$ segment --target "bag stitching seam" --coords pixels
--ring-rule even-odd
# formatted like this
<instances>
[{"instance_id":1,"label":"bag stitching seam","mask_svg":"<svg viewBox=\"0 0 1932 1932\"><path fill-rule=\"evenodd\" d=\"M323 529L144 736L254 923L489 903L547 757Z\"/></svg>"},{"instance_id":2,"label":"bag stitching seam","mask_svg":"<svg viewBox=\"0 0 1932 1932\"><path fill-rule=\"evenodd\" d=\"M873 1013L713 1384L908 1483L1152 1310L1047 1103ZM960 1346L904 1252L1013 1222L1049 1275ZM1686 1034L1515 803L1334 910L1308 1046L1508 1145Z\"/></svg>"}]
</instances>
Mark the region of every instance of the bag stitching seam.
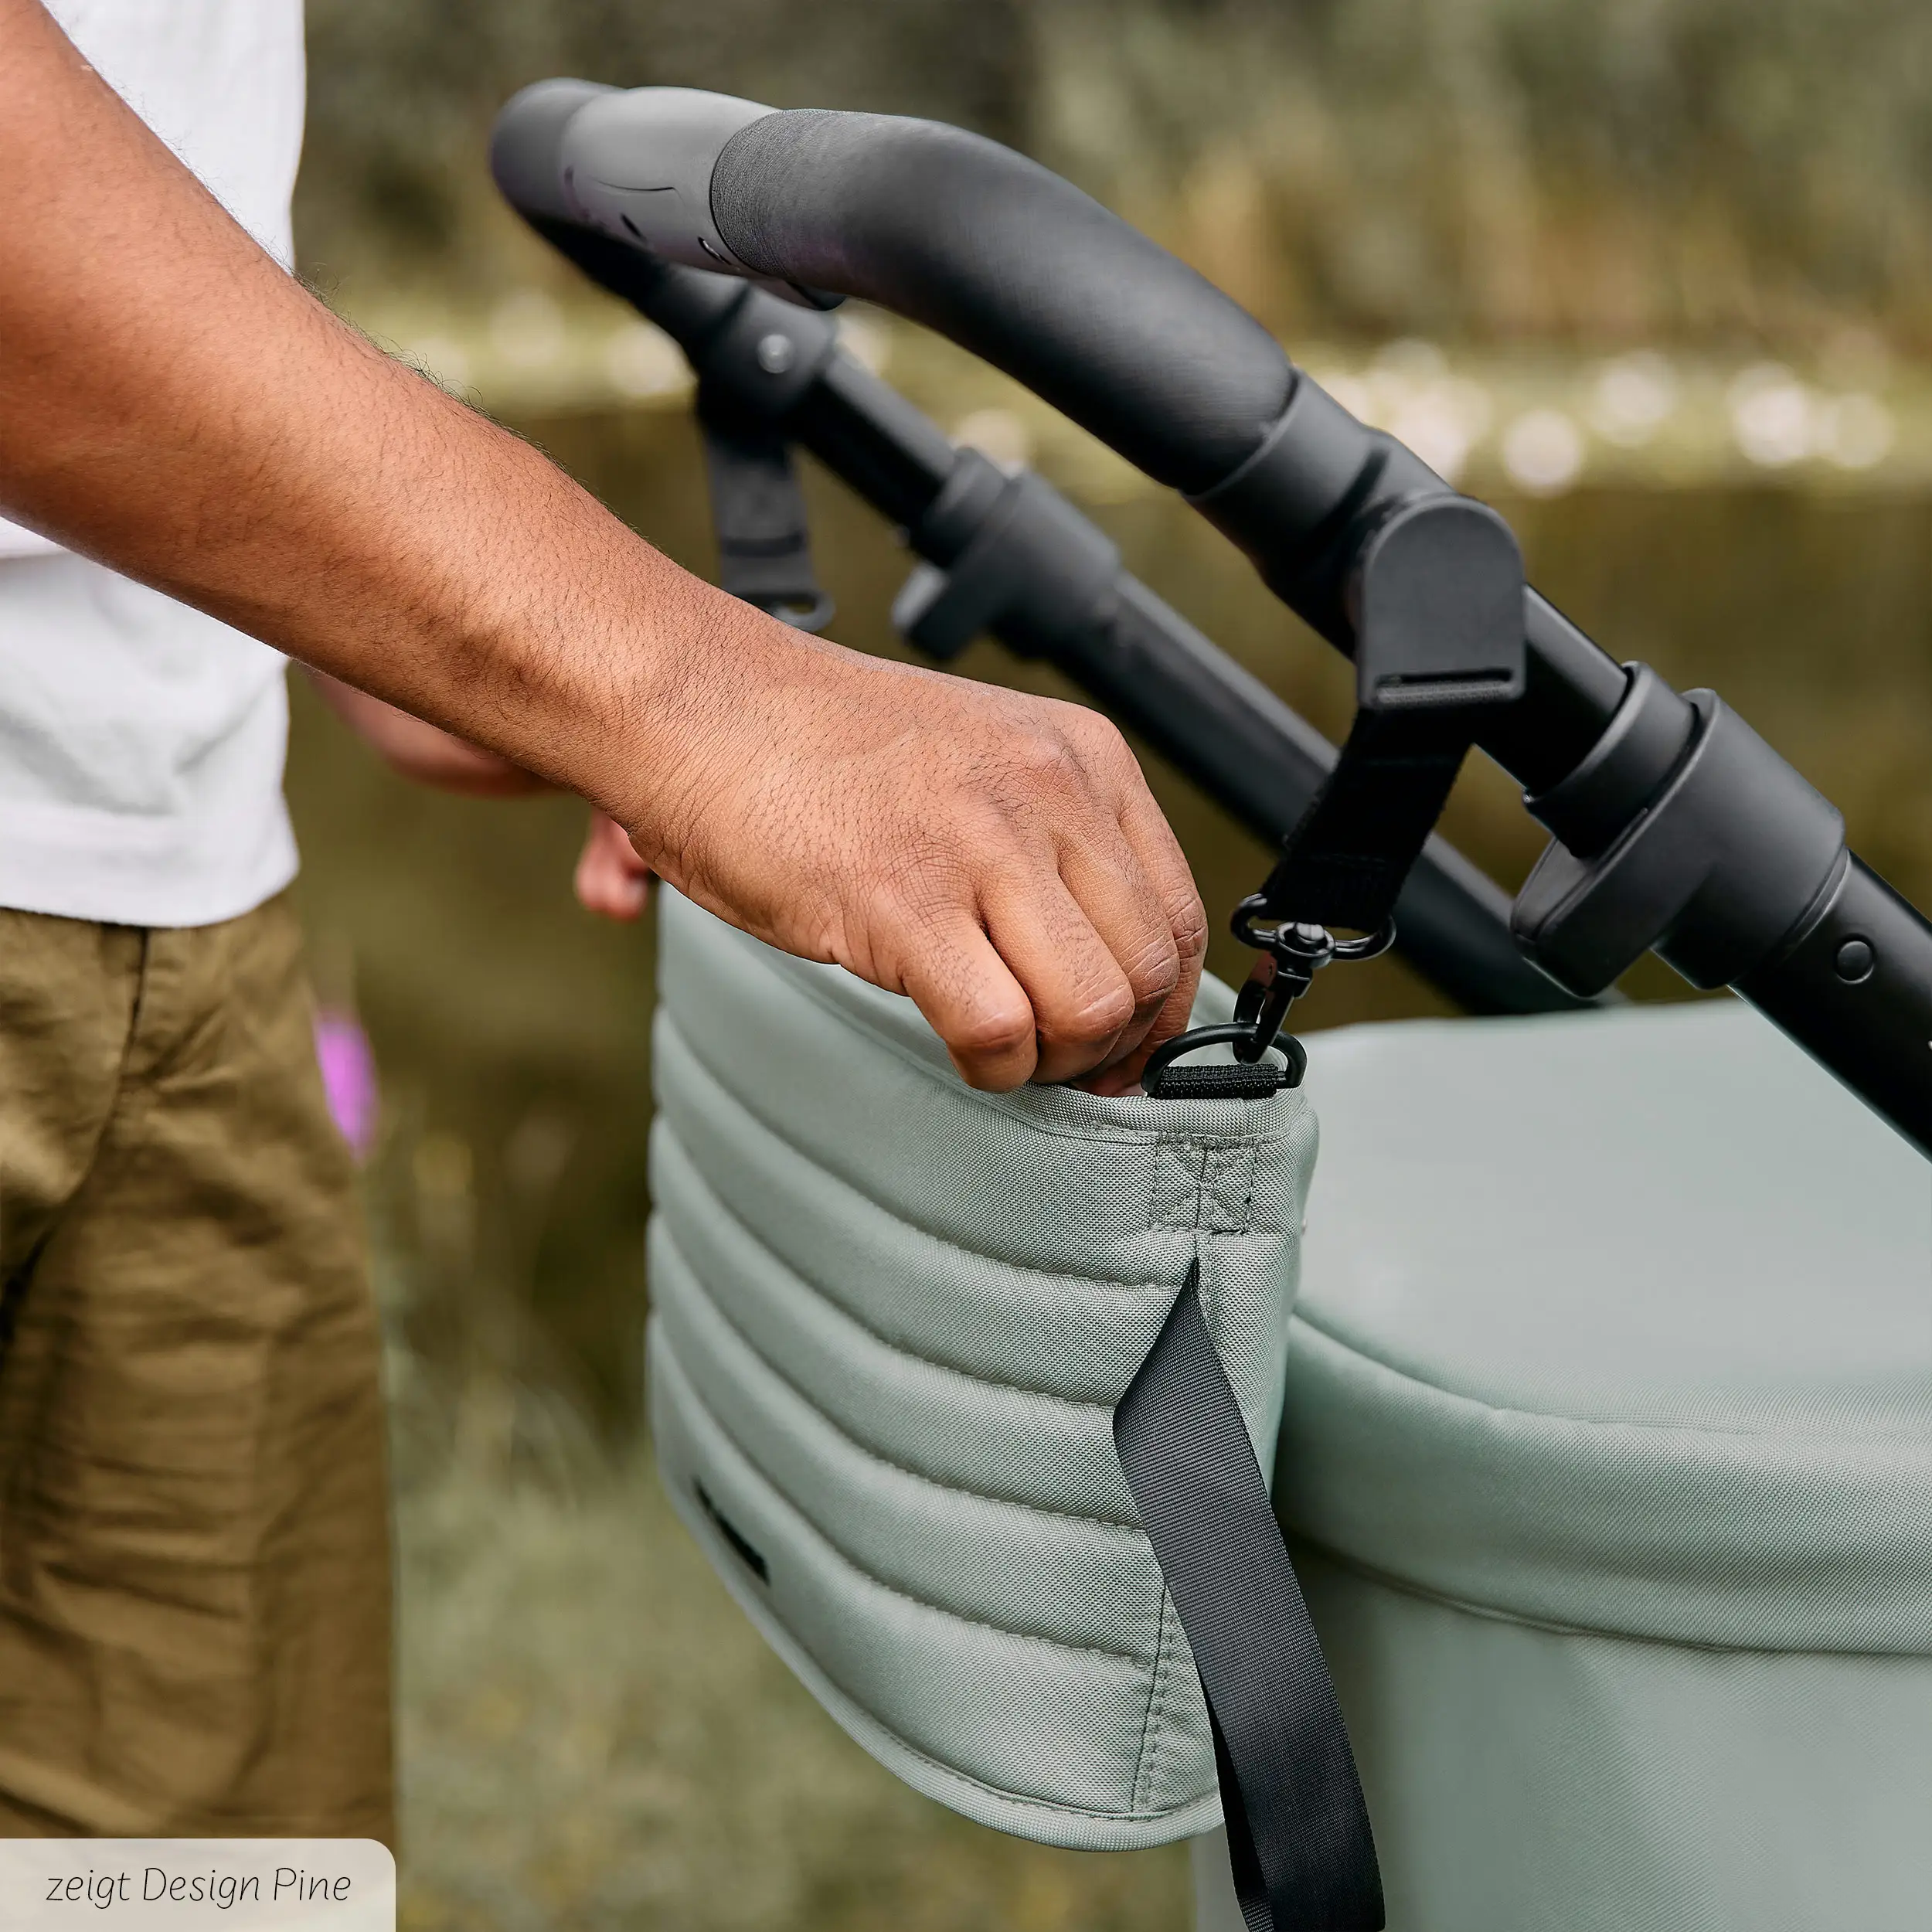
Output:
<instances>
[{"instance_id":1,"label":"bag stitching seam","mask_svg":"<svg viewBox=\"0 0 1932 1932\"><path fill-rule=\"evenodd\" d=\"M1131 1801L1137 1809L1142 1805L1144 1783L1146 1779L1150 1733L1161 1696L1162 1680L1168 1641L1165 1590L1157 1626L1157 1640L1138 1740Z\"/></svg>"},{"instance_id":2,"label":"bag stitching seam","mask_svg":"<svg viewBox=\"0 0 1932 1932\"><path fill-rule=\"evenodd\" d=\"M1148 1810L1166 1723L1168 1693L1176 1671L1177 1614L1163 1583L1159 1641L1157 1648L1155 1682L1151 1692L1148 1716L1143 1726L1140 1764L1138 1767L1133 1799L1138 1810Z\"/></svg>"},{"instance_id":3,"label":"bag stitching seam","mask_svg":"<svg viewBox=\"0 0 1932 1932\"><path fill-rule=\"evenodd\" d=\"M748 1240L834 1315L845 1320L884 1351L899 1359L942 1374L955 1376L981 1388L1002 1391L1078 1410L1099 1410L1110 1416L1118 1403L1100 1399L1070 1396L978 1373L931 1359L881 1335L796 1274L757 1233L743 1223L728 1205L717 1201L721 1214L741 1228ZM1171 1297L1176 1291L1174 1284L1148 1284L1147 1292L1164 1291ZM680 1256L696 1278L699 1272L680 1245ZM801 1389L801 1399L813 1401ZM666 1236L676 1244L667 1224ZM707 1298L716 1303L706 1288Z\"/></svg>"},{"instance_id":4,"label":"bag stitching seam","mask_svg":"<svg viewBox=\"0 0 1932 1932\"><path fill-rule=\"evenodd\" d=\"M1657 1419L1583 1416L1490 1402L1416 1374L1357 1345L1298 1307L1294 1318L1347 1357L1379 1370L1408 1386L1492 1417L1538 1424L1559 1424L1572 1428L1693 1437L1716 1443L1770 1440L1847 1447L1876 1446L1920 1440L1917 1433L1909 1430L1883 1436L1810 1436L1794 1437L1767 1428L1718 1428L1703 1424Z\"/></svg>"},{"instance_id":5,"label":"bag stitching seam","mask_svg":"<svg viewBox=\"0 0 1932 1932\"><path fill-rule=\"evenodd\" d=\"M902 1215L834 1172L788 1138L776 1131L699 1061L700 1070L762 1131L808 1166L859 1198L899 1226L969 1258L1052 1284L1078 1283L1130 1293L1148 1292L1170 1286L1164 1281L1137 1281L1044 1267L1012 1260L937 1232ZM660 1105L658 1114L694 1168L702 1174L700 1165ZM1157 1234L1171 1224L1152 1222L1147 1232ZM743 1225L742 1216L726 1208Z\"/></svg>"},{"instance_id":6,"label":"bag stitching seam","mask_svg":"<svg viewBox=\"0 0 1932 1932\"><path fill-rule=\"evenodd\" d=\"M859 1455L908 1478L950 1494L965 1496L984 1502L1006 1505L1052 1519L1122 1531L1131 1535L1142 1533L1139 1522L1106 1515L1060 1510L1041 1505L972 1488L966 1484L937 1478L910 1467L855 1437L771 1359L718 1303L681 1249L679 1255L708 1307L753 1356ZM749 1461L753 1459L734 1434L720 1422L719 1426ZM675 1237L667 1235L675 1248ZM680 1369L689 1381L689 1372ZM1107 1408L1108 1404L1089 1405ZM863 1568L855 1561L854 1568Z\"/></svg>"},{"instance_id":7,"label":"bag stitching seam","mask_svg":"<svg viewBox=\"0 0 1932 1932\"><path fill-rule=\"evenodd\" d=\"M1776 1659L1791 1657L1897 1660L1910 1664L1922 1664L1928 1653L1919 1651L1821 1648L1815 1645L1773 1647L1672 1636L1577 1623L1515 1611L1421 1585L1336 1550L1303 1532L1290 1530L1295 1541L1315 1552L1320 1562L1358 1579L1414 1600L1485 1621L1554 1634L1702 1653Z\"/></svg>"},{"instance_id":8,"label":"bag stitching seam","mask_svg":"<svg viewBox=\"0 0 1932 1932\"><path fill-rule=\"evenodd\" d=\"M672 1360L696 1401L716 1427L787 1509L848 1567L884 1593L938 1616L1023 1643L1038 1644L1058 1651L1106 1658L1128 1665L1138 1674L1150 1669L1148 1658L1100 1645L1073 1643L1032 1632L1015 1630L930 1600L882 1578L855 1560L780 1490L735 1439L677 1360L674 1347Z\"/></svg>"}]
</instances>

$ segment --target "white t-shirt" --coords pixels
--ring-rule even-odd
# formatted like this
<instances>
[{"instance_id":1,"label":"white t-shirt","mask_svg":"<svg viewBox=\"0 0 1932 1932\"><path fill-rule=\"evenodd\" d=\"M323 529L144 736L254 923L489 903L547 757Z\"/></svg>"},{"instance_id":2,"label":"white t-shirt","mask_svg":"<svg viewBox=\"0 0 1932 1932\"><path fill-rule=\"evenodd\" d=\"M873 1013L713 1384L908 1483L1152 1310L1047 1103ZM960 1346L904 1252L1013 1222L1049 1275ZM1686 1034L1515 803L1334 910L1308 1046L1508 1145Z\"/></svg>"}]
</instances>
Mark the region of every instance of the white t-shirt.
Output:
<instances>
[{"instance_id":1,"label":"white t-shirt","mask_svg":"<svg viewBox=\"0 0 1932 1932\"><path fill-rule=\"evenodd\" d=\"M196 926L235 917L274 895L294 875L297 854L281 790L287 721L284 658L221 623L0 521L0 906L140 926ZM289 204L301 147L304 80L301 0L46 0L50 11L95 68L279 261L293 260Z\"/></svg>"}]
</instances>

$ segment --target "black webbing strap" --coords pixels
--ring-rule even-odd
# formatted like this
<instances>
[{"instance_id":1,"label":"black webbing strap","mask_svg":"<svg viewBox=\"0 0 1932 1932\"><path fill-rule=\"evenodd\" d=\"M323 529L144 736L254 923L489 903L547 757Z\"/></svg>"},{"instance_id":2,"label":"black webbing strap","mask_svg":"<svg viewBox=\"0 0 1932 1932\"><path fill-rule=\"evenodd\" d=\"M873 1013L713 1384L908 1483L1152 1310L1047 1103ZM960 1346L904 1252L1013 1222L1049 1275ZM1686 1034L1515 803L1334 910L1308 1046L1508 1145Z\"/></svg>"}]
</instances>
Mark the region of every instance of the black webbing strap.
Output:
<instances>
[{"instance_id":1,"label":"black webbing strap","mask_svg":"<svg viewBox=\"0 0 1932 1932\"><path fill-rule=\"evenodd\" d=\"M1375 933L1389 927L1400 889L1440 813L1468 750L1501 707L1515 702L1526 686L1525 589L1521 553L1507 524L1491 508L1440 488L1415 488L1413 479L1372 510L1364 510L1346 543L1359 711L1335 768L1284 842L1284 856L1264 889L1255 915L1274 922Z\"/></svg>"},{"instance_id":2,"label":"black webbing strap","mask_svg":"<svg viewBox=\"0 0 1932 1932\"><path fill-rule=\"evenodd\" d=\"M1312 925L1375 932L1392 917L1400 889L1440 817L1473 738L1476 721L1467 709L1428 711L1359 711L1335 767L1284 842L1284 852L1262 889L1260 916Z\"/></svg>"},{"instance_id":3,"label":"black webbing strap","mask_svg":"<svg viewBox=\"0 0 1932 1932\"><path fill-rule=\"evenodd\" d=\"M1238 996L1233 1024L1193 1029L1156 1049L1143 1073L1144 1090L1158 1097L1242 1097L1300 1083L1301 1065L1264 1060L1270 1048L1281 1049L1287 1012L1320 968L1333 961L1374 958L1393 942L1398 898L1445 804L1481 718L1468 706L1359 711L1335 764L1284 842L1282 854L1260 889L1242 902L1232 923L1234 937L1262 954ZM1177 1061L1207 1045L1231 1046L1236 1063L1182 1067ZM1355 928L1362 937L1338 941L1332 928Z\"/></svg>"},{"instance_id":4,"label":"black webbing strap","mask_svg":"<svg viewBox=\"0 0 1932 1932\"><path fill-rule=\"evenodd\" d=\"M812 564L806 509L788 444L783 436L764 423L709 405L700 407L699 417L719 560L719 587L801 629L816 632L830 618L833 605L817 583Z\"/></svg>"},{"instance_id":5,"label":"black webbing strap","mask_svg":"<svg viewBox=\"0 0 1932 1932\"><path fill-rule=\"evenodd\" d=\"M1114 1414L1114 1432L1122 1470L1199 1672L1212 1726L1235 1883L1248 1932L1380 1932L1385 1920L1379 1875L1366 1806L1333 1686L1275 1518L1253 1449L1199 1304L1198 1263Z\"/></svg>"}]
</instances>

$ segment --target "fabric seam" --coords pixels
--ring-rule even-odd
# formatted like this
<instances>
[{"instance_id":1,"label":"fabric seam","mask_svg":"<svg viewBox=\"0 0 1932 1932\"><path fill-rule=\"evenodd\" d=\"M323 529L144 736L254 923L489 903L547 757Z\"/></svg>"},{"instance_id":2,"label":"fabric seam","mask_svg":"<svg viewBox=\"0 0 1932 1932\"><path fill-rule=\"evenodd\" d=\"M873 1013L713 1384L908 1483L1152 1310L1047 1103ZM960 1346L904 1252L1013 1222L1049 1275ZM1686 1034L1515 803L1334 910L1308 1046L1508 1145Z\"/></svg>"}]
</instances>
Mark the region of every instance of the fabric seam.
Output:
<instances>
[{"instance_id":1,"label":"fabric seam","mask_svg":"<svg viewBox=\"0 0 1932 1932\"><path fill-rule=\"evenodd\" d=\"M898 1226L969 1258L1009 1270L1036 1281L1057 1284L1075 1283L1131 1294L1150 1292L1170 1285L1159 1281L1127 1281L1117 1277L1078 1274L1070 1270L1058 1270L1019 1261L972 1246L907 1218L837 1174L770 1125L716 1077L694 1053L700 1070L756 1127L812 1169L857 1197ZM659 1101L658 1116L694 1170L704 1178L701 1165ZM741 1226L749 1226L735 1209L725 1208ZM1160 1233L1165 1224L1155 1223L1149 1226L1149 1233ZM706 1187L717 1198L707 1179Z\"/></svg>"},{"instance_id":2,"label":"fabric seam","mask_svg":"<svg viewBox=\"0 0 1932 1932\"><path fill-rule=\"evenodd\" d=\"M849 1446L855 1455L948 1495L968 1497L979 1502L1014 1508L1052 1520L1118 1530L1133 1536L1140 1532L1139 1523L1109 1516L1054 1509L1048 1506L976 1489L961 1482L937 1478L910 1467L853 1437L841 1423L830 1415L760 1348L714 1298L680 1247L679 1256L713 1314L759 1363ZM732 1430L718 1423L749 1461L753 1460ZM794 1502L791 1505L809 1522L805 1512ZM862 1570L864 1566L848 1556L854 1567ZM981 1386L997 1388L1005 1385L987 1383ZM675 1237L668 1236L675 1248Z\"/></svg>"},{"instance_id":3,"label":"fabric seam","mask_svg":"<svg viewBox=\"0 0 1932 1932\"><path fill-rule=\"evenodd\" d=\"M719 1073L692 1042L668 1008L660 1008L660 1019L668 1029L677 1035L679 1046L689 1055L693 1064L723 1097L762 1130L811 1168L825 1174L861 1198L896 1224L973 1259L998 1267L1009 1268L1043 1280L1057 1281L1078 1279L1089 1284L1118 1289L1128 1293L1145 1293L1169 1285L1162 1282L1134 1283L1110 1277L1073 1276L1068 1271L1041 1268L969 1245L951 1235L906 1217L825 1166L813 1155L774 1126ZM1197 1137L1171 1131L1117 1136L1121 1144L1148 1146L1157 1151L1162 1145L1195 1147L1200 1151L1200 1167L1204 1173L1208 1149L1234 1145L1258 1149L1285 1144L1288 1135L1223 1137L1209 1134ZM1265 1233L1252 1226L1220 1230L1233 1239L1267 1239ZM1145 1230L1151 1236L1185 1224L1158 1221L1152 1217L1151 1201ZM1284 1227L1280 1232L1284 1241L1297 1245L1303 1236L1298 1216L1294 1225ZM1196 1190L1196 1226L1199 1224L1202 1182L1197 1175ZM680 1138L679 1144L696 1172L699 1165ZM1086 1137L1062 1135L1058 1138L1079 1140ZM856 1323L869 1333L875 1332L862 1323ZM988 1386L1021 1386L989 1383ZM832 1306L838 1306L821 1294ZM660 1101L660 1116L664 1117ZM673 1128L672 1138L678 1138Z\"/></svg>"},{"instance_id":4,"label":"fabric seam","mask_svg":"<svg viewBox=\"0 0 1932 1932\"><path fill-rule=\"evenodd\" d=\"M1409 1387L1423 1391L1488 1416L1531 1423L1559 1423L1580 1429L1640 1431L1696 1437L1713 1442L1784 1440L1849 1445L1917 1442L1921 1439L1916 1431L1903 1430L1889 1435L1857 1437L1812 1436L1791 1438L1769 1429L1719 1428L1695 1423L1610 1417L1587 1417L1493 1403L1418 1376L1348 1341L1317 1318L1298 1307L1294 1318L1346 1357L1376 1368Z\"/></svg>"},{"instance_id":5,"label":"fabric seam","mask_svg":"<svg viewBox=\"0 0 1932 1932\"><path fill-rule=\"evenodd\" d=\"M848 1568L887 1594L944 1618L1023 1643L1039 1645L1059 1652L1104 1658L1128 1665L1138 1673L1148 1672L1151 1662L1146 1658L1100 1645L1080 1644L1009 1628L982 1617L972 1616L930 1600L882 1578L855 1559L791 1501L752 1460L677 1361L674 1347L672 1362L691 1395L720 1435L726 1439L787 1509Z\"/></svg>"},{"instance_id":6,"label":"fabric seam","mask_svg":"<svg viewBox=\"0 0 1932 1932\"><path fill-rule=\"evenodd\" d=\"M1481 1603L1421 1586L1336 1550L1303 1532L1289 1529L1293 1541L1313 1552L1322 1563L1407 1598L1487 1621L1562 1636L1570 1636L1718 1655L1765 1658L1832 1657L1917 1663L1932 1652L1800 1646L1779 1648L1728 1643L1619 1630L1539 1617Z\"/></svg>"},{"instance_id":7,"label":"fabric seam","mask_svg":"<svg viewBox=\"0 0 1932 1932\"><path fill-rule=\"evenodd\" d=\"M1149 1806L1166 1717L1168 1691L1175 1669L1174 1624L1175 1612L1163 1583L1157 1651L1146 1717L1144 1720L1133 1797L1135 1808L1144 1811Z\"/></svg>"},{"instance_id":8,"label":"fabric seam","mask_svg":"<svg viewBox=\"0 0 1932 1932\"><path fill-rule=\"evenodd\" d=\"M740 1583L715 1531L696 1514L689 1512L681 1494L675 1499L679 1514L689 1531L713 1554L714 1563L728 1589L756 1621L764 1617L811 1662L834 1692L869 1724L910 1757L947 1779L969 1786L1004 1804L1067 1816L1113 1822L1156 1824L1189 1809L1200 1799L1189 1800L1158 1812L1124 1811L1087 1808L1009 1791L937 1758L909 1740L835 1682L801 1640L767 1607L758 1605Z\"/></svg>"},{"instance_id":9,"label":"fabric seam","mask_svg":"<svg viewBox=\"0 0 1932 1932\"><path fill-rule=\"evenodd\" d=\"M1158 1823L1189 1808L1198 1799L1176 1804L1162 1811L1099 1810L1009 1791L932 1756L862 1705L850 1693L834 1685L841 1696L906 1753L948 1778L970 1786L1005 1804L1073 1817L1127 1823Z\"/></svg>"},{"instance_id":10,"label":"fabric seam","mask_svg":"<svg viewBox=\"0 0 1932 1932\"><path fill-rule=\"evenodd\" d=\"M1098 1410L1110 1415L1116 1405L1100 1400L1067 1396L982 1375L924 1356L886 1338L797 1274L725 1204L712 1197L719 1212L741 1230L746 1238L790 1279L830 1311L846 1321L886 1352L901 1361L959 1377L981 1388L1020 1395L1077 1410ZM667 1232L695 1279L699 1274L690 1258L669 1231L667 1216ZM773 1366L806 1402L817 1408L816 1402ZM1170 1295L1177 1291L1165 1284L1151 1284L1149 1292L1165 1288ZM738 1323L730 1322L736 1332L743 1333ZM718 1305L707 1287L706 1298ZM720 1308L721 1318L731 1321Z\"/></svg>"}]
</instances>

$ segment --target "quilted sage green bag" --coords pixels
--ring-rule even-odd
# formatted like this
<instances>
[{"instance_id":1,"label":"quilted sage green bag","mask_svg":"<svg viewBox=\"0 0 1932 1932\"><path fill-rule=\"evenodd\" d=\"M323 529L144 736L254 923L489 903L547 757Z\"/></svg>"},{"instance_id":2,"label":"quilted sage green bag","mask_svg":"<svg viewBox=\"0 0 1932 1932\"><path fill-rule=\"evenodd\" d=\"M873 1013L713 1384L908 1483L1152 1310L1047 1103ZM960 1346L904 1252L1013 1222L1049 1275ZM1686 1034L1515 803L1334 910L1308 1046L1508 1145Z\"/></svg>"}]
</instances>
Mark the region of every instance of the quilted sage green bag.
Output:
<instances>
[{"instance_id":1,"label":"quilted sage green bag","mask_svg":"<svg viewBox=\"0 0 1932 1932\"><path fill-rule=\"evenodd\" d=\"M993 1096L968 1090L910 1002L763 947L666 890L662 900L649 1355L652 1423L662 1473L675 1505L746 1613L846 1732L907 1782L973 1818L1039 1840L1077 1848L1136 1848L1202 1832L1220 1818L1213 1747L1200 1681L1123 1479L1113 1413L1198 1264L1200 1306L1262 1467L1272 1464L1315 1122L1298 1090L1259 1100L1104 1099L1061 1088ZM1203 1016L1225 1019L1230 995L1210 985Z\"/></svg>"}]
</instances>

